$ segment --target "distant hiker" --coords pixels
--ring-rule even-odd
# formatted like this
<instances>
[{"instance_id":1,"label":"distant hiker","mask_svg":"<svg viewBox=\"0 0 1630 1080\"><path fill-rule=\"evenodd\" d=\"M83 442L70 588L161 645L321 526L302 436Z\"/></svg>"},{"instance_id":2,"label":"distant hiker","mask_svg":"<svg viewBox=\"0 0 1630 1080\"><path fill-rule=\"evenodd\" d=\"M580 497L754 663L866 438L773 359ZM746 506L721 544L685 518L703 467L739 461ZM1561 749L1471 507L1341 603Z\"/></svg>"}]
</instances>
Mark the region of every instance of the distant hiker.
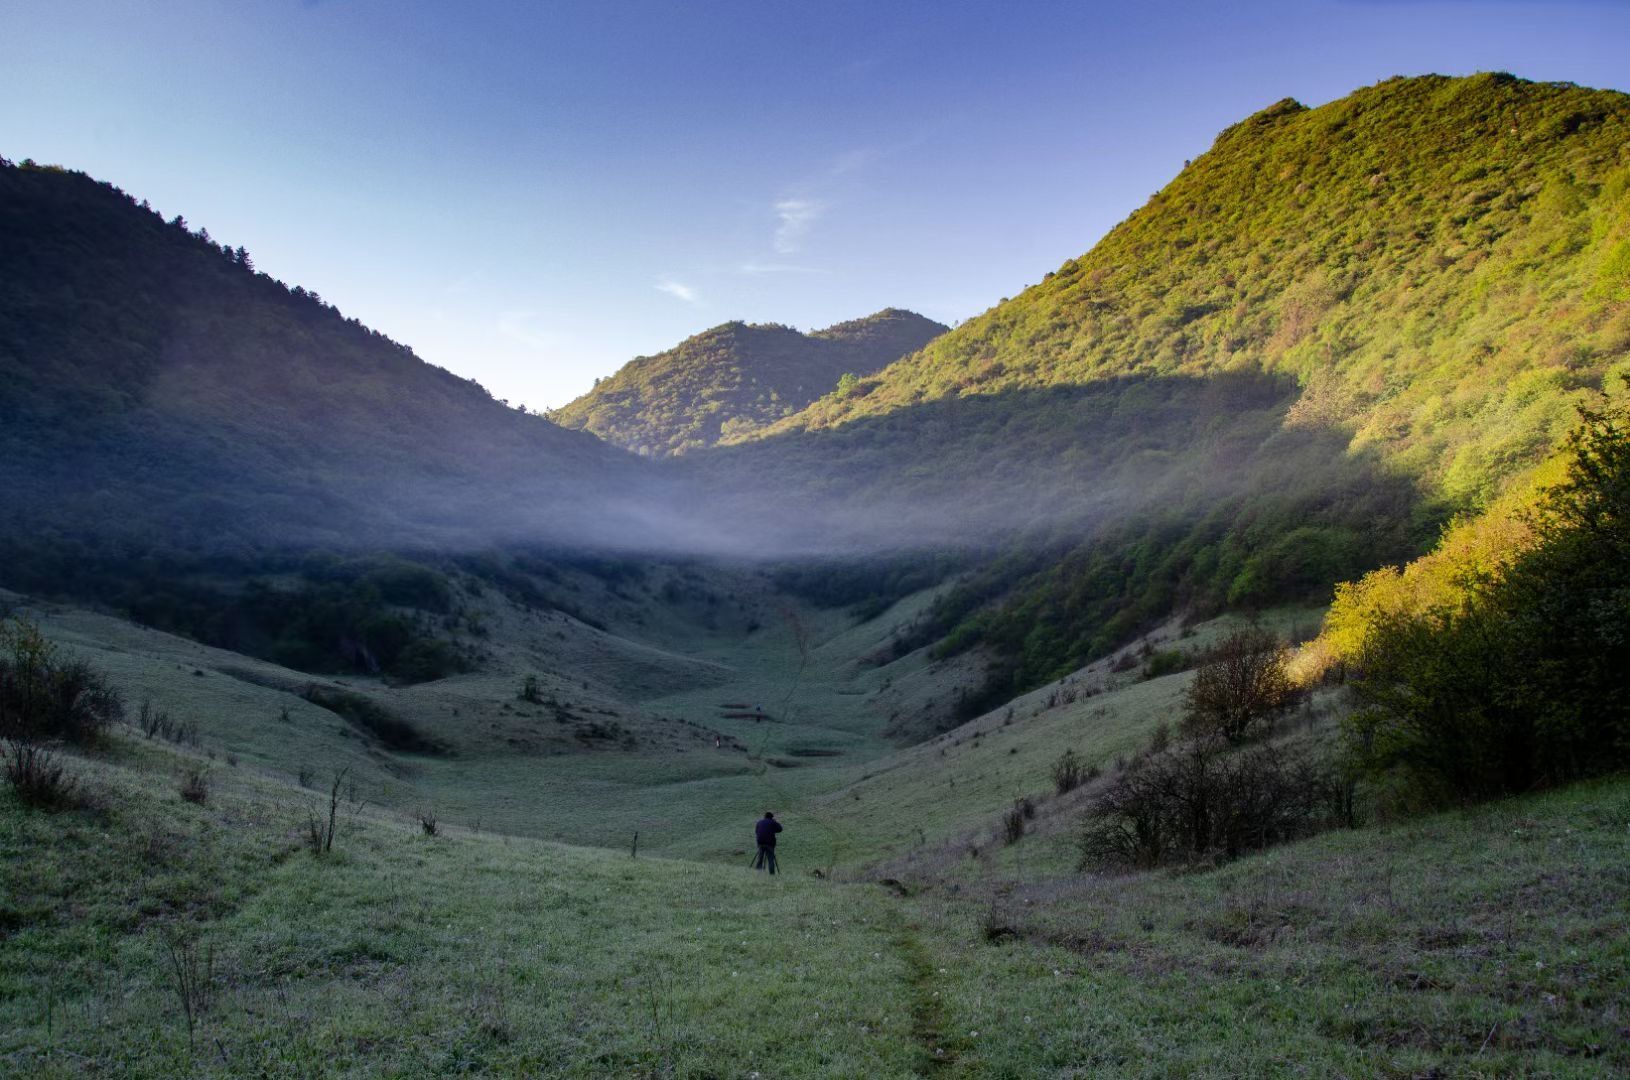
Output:
<instances>
[{"instance_id":1,"label":"distant hiker","mask_svg":"<svg viewBox=\"0 0 1630 1080\"><path fill-rule=\"evenodd\" d=\"M773 812L766 811L764 815L756 824L755 830L758 850L752 867L757 870L767 870L772 875L776 874L778 867L776 855L776 835L783 830L783 826L774 819Z\"/></svg>"},{"instance_id":2,"label":"distant hiker","mask_svg":"<svg viewBox=\"0 0 1630 1080\"><path fill-rule=\"evenodd\" d=\"M714 740L714 745L716 749L721 747L721 740L719 735L715 735Z\"/></svg>"}]
</instances>

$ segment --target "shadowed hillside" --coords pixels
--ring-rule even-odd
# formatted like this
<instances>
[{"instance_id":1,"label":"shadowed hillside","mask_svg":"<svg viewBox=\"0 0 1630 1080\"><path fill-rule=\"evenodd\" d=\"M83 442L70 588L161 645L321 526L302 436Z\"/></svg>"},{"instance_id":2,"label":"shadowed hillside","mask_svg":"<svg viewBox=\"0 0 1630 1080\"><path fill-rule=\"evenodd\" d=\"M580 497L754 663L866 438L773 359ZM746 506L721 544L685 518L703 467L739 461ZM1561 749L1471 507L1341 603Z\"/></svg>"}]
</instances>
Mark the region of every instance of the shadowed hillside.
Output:
<instances>
[{"instance_id":1,"label":"shadowed hillside","mask_svg":"<svg viewBox=\"0 0 1630 1080\"><path fill-rule=\"evenodd\" d=\"M744 436L799 410L837 386L843 375L866 376L926 344L948 328L914 313L893 308L805 335L787 326L727 323L692 337L665 353L636 359L551 416L564 426L585 429L619 446L645 455L675 454Z\"/></svg>"},{"instance_id":2,"label":"shadowed hillside","mask_svg":"<svg viewBox=\"0 0 1630 1080\"><path fill-rule=\"evenodd\" d=\"M78 173L26 164L0 167L0 478L9 498L3 538L155 546L262 548L314 544L354 547L448 542L473 533L563 537L604 524L568 514L592 483L603 515L618 492L632 493L631 461L597 441L504 406L476 384L418 360L409 349L343 315L316 295L256 273L248 252L221 246L177 217L168 223L117 189Z\"/></svg>"}]
</instances>

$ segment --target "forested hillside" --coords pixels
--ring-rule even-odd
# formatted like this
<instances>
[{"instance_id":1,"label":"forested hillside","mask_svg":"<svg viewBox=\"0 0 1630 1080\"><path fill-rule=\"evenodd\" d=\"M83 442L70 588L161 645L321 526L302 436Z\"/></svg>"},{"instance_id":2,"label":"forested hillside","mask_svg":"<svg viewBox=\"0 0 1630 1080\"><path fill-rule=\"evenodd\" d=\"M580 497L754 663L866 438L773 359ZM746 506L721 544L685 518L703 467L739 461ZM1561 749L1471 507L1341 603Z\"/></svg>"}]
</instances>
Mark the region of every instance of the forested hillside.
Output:
<instances>
[{"instance_id":1,"label":"forested hillside","mask_svg":"<svg viewBox=\"0 0 1630 1080\"><path fill-rule=\"evenodd\" d=\"M929 342L948 328L914 313L893 308L806 335L788 326L732 322L707 330L656 356L637 358L551 416L564 426L585 429L619 446L648 456L680 453L746 435L794 413L835 388L844 376L866 376Z\"/></svg>"},{"instance_id":2,"label":"forested hillside","mask_svg":"<svg viewBox=\"0 0 1630 1080\"><path fill-rule=\"evenodd\" d=\"M179 217L167 222L124 192L79 173L25 163L0 167L0 477L9 498L0 534L12 541L172 546L406 545L455 538L474 526L567 537L576 526L562 505L594 475L603 491L634 482L630 459L597 441L504 406L476 384L419 360L409 349L345 316L318 296L255 272L249 252L221 245Z\"/></svg>"},{"instance_id":3,"label":"forested hillside","mask_svg":"<svg viewBox=\"0 0 1630 1080\"><path fill-rule=\"evenodd\" d=\"M0 170L0 581L14 589L99 602L153 625L246 653L287 659L307 670L385 673L403 680L431 679L468 666L470 650L447 634L456 621L447 553L508 541L590 547L619 535L618 499L638 499L637 460L596 440L507 407L474 383L432 365L304 290L255 272L249 252L221 245L179 217L168 221L109 184L63 169L5 162Z\"/></svg>"},{"instance_id":4,"label":"forested hillside","mask_svg":"<svg viewBox=\"0 0 1630 1080\"><path fill-rule=\"evenodd\" d=\"M949 414L984 417L961 437L935 444L933 475L981 476L985 462L1022 460L1055 483L1027 533L945 600L921 633L950 652L982 640L1007 657L993 677L991 700L1061 672L1176 607L1211 609L1326 594L1331 583L1424 549L1450 514L1480 509L1549 455L1614 372L1630 368L1630 96L1483 74L1391 80L1313 110L1288 99L1238 124L1088 253L910 356L763 432L761 456L726 460L726 469L796 466L776 445L868 446L924 468L913 448ZM1279 388L1265 424L1232 406L1174 414L1151 406L1151 387L1259 379ZM1135 484L1075 450L1102 440L1117 461L1140 464ZM1039 399L1059 404L1052 424L1027 429L1025 415ZM1093 494L1130 491L1116 515L1096 514ZM1029 447L996 442L1028 429Z\"/></svg>"}]
</instances>

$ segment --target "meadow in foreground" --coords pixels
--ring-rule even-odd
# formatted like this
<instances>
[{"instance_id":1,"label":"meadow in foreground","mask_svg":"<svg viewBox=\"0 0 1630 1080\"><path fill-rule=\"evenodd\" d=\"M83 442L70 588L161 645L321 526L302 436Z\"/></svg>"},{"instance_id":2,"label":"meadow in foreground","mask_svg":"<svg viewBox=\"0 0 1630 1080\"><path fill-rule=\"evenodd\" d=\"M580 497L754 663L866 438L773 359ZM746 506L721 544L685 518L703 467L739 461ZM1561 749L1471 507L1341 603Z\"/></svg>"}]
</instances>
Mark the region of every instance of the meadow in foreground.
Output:
<instances>
[{"instance_id":1,"label":"meadow in foreground","mask_svg":"<svg viewBox=\"0 0 1630 1080\"><path fill-rule=\"evenodd\" d=\"M1597 1076L1630 1066L1621 1002L1630 996L1630 948L1622 931L1630 784L1608 783L1390 826L1326 835L1216 869L1109 879L1091 876L930 884L910 897L876 885L670 860L439 828L342 801L335 851L314 857L303 834L319 797L241 768L214 767L203 804L183 800L177 782L198 760L116 733L95 759L75 759L89 802L53 815L0 801L0 850L7 879L0 919L0 1063L13 1075L644 1075L648 1076L1493 1075Z\"/></svg>"}]
</instances>

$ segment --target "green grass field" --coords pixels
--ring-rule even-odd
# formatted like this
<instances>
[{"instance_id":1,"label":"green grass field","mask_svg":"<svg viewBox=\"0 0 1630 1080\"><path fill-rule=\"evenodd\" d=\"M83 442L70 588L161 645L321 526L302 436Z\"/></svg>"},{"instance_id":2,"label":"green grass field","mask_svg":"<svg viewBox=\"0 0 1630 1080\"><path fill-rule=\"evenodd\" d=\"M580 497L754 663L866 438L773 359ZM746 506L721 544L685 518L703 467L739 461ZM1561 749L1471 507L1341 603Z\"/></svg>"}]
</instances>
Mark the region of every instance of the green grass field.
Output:
<instances>
[{"instance_id":1,"label":"green grass field","mask_svg":"<svg viewBox=\"0 0 1630 1080\"><path fill-rule=\"evenodd\" d=\"M415 823L373 807L343 808L336 851L319 859L302 847L303 816L315 797L238 769L217 768L207 806L184 803L175 785L185 758L120 735L97 760L75 762L92 792L91 808L50 816L0 801L0 851L6 871L0 952L0 1062L13 1075L645 1075L649 1076L1416 1075L1598 1076L1630 1066L1621 1006L1630 988L1630 948L1622 929L1630 784L1601 785L1388 827L1328 835L1207 872L1125 878L1009 878L902 897L883 887L606 851L456 829L428 838ZM173 967L172 947L202 977L191 1039Z\"/></svg>"},{"instance_id":2,"label":"green grass field","mask_svg":"<svg viewBox=\"0 0 1630 1080\"><path fill-rule=\"evenodd\" d=\"M1022 842L1001 845L995 819L1017 794L1044 795L1052 762L1068 747L1108 771L1175 719L1185 673L1149 678L1113 657L916 747L898 748L882 735L898 702L963 674L915 655L881 668L863 660L926 600L916 596L871 623L795 607L747 635L668 612L602 632L563 620L532 637L524 615L494 606L493 658L483 672L409 688L344 680L448 744L445 756L392 754L295 692L306 677L77 610L34 608L54 638L106 670L134 700L146 696L199 726L199 744L179 746L120 727L96 751L68 756L86 794L80 808L47 815L0 793L0 1074L21 1076L478 1075L707 1077L1078 1076L1602 1076L1629 1069L1630 940L1622 929L1630 881L1630 781L1610 783L1314 838L1212 869L1106 877L1074 871L1077 822L1094 787L1048 799ZM632 748L582 741L514 692L523 673L536 669L577 714L607 709L635 738ZM746 870L752 818L770 806L787 822L781 876ZM304 837L338 767L357 780L342 786L335 851L315 857ZM1234 624L1163 627L1151 649L1200 649ZM203 767L211 793L202 806L181 798L181 778ZM723 719L722 703L762 704L771 719ZM1286 631L1309 624L1317 612L1283 611L1268 620ZM1314 717L1293 738L1320 738L1329 725ZM425 835L418 813L434 813L440 834ZM768 598L739 588L743 610Z\"/></svg>"}]
</instances>

